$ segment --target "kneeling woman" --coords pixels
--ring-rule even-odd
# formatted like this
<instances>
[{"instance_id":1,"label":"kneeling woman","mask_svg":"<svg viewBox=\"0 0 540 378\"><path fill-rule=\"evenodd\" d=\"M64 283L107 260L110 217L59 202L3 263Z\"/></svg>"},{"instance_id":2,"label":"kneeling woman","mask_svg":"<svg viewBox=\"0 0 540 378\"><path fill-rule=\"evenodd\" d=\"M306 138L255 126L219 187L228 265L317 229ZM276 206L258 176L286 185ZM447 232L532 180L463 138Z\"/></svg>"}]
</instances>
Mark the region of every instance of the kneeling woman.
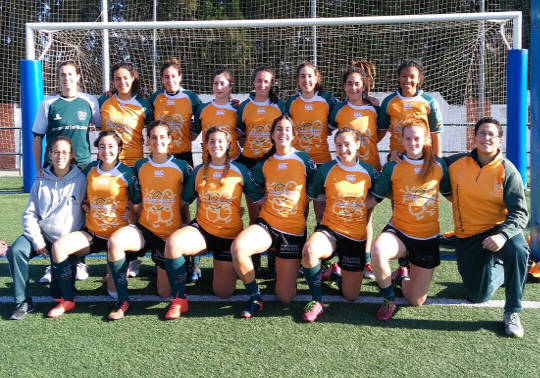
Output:
<instances>
[{"instance_id":1,"label":"kneeling woman","mask_svg":"<svg viewBox=\"0 0 540 378\"><path fill-rule=\"evenodd\" d=\"M302 254L302 249L306 239L306 226L304 211L307 203L306 188L316 169L315 165L305 152L296 151L292 146L294 136L292 119L287 115L282 115L273 122L271 132L273 146L263 160L252 168L256 182L264 184L266 189L266 198L257 220L237 237L231 247L234 267L245 286L250 298L240 316L244 318L250 318L263 307L259 289L255 279L255 274L251 256L260 254L272 248L276 256L276 294L279 300L288 304L296 294L296 282Z\"/></svg>"},{"instance_id":2,"label":"kneeling woman","mask_svg":"<svg viewBox=\"0 0 540 378\"><path fill-rule=\"evenodd\" d=\"M434 268L440 264L438 209L439 191L444 195L448 195L450 191L447 169L444 161L433 155L427 124L421 119L409 119L402 122L402 132L405 151L400 162L389 162L385 165L372 193L379 202L392 192L393 198L392 218L374 243L371 254L373 270L384 299L383 303L377 312L377 319L384 321L390 319L396 308L393 284L401 285L403 293L409 304L416 306L422 305L427 297L427 292L432 279ZM392 274L389 261L407 256L410 266L410 276L407 268L399 266Z\"/></svg>"},{"instance_id":3,"label":"kneeling woman","mask_svg":"<svg viewBox=\"0 0 540 378\"><path fill-rule=\"evenodd\" d=\"M365 264L365 254L367 230L367 199L375 180L376 172L372 166L357 159L357 152L360 146L360 132L347 127L338 130L334 136L337 158L322 165L317 171L308 189L308 196L316 201L326 200L326 205L321 224L315 228L315 232L310 237L303 248L302 261L305 276L313 299L304 308L303 321L314 322L323 312L321 286L321 269L320 260L330 258L335 251L339 257L339 266L342 270L342 279L338 283L344 296L349 300L353 301L358 297L362 281ZM371 205L375 201L371 198Z\"/></svg>"},{"instance_id":4,"label":"kneeling woman","mask_svg":"<svg viewBox=\"0 0 540 378\"><path fill-rule=\"evenodd\" d=\"M231 261L230 245L243 228L241 213L242 190L250 201L257 202L263 197L262 191L253 179L244 165L231 160L230 153L233 141L230 129L225 126L215 126L208 129L204 137L205 154L204 163L198 166L184 188L181 199L190 204L196 197L199 204L195 220L188 225L172 233L168 239L165 248L165 265L173 297L171 304L165 316L166 319L176 319L188 310L188 302L185 293L186 271L186 257L202 255L208 252L213 252L214 263L213 290L218 297L225 298L230 297L235 290L237 277Z\"/></svg>"},{"instance_id":5,"label":"kneeling woman","mask_svg":"<svg viewBox=\"0 0 540 378\"><path fill-rule=\"evenodd\" d=\"M69 258L70 255L86 255L107 250L107 240L113 232L127 224L135 211L131 205L136 208L140 200L140 192L133 170L119 162L118 157L122 147L122 140L113 130L101 131L94 144L98 149L98 160L89 164L84 171L87 177L86 200L87 206L86 227L80 231L70 233L56 241L52 247L52 261L54 278L59 284L62 294L62 298L56 306L48 312L49 317L55 318L75 308L75 303L73 289L73 280Z\"/></svg>"},{"instance_id":6,"label":"kneeling woman","mask_svg":"<svg viewBox=\"0 0 540 378\"><path fill-rule=\"evenodd\" d=\"M134 167L141 187L142 203L142 210L137 223L121 228L110 236L108 247L108 262L118 294L118 300L108 317L111 321L123 318L130 305L126 275L127 264L126 253L135 253L139 256L143 256L147 251L151 251L151 256L157 267L157 292L162 297L170 297L170 288L166 277L164 257L165 241L174 231L181 227L182 221L180 211L182 187L191 174L191 167L184 161L168 155L168 150L171 139L170 127L163 121L158 120L152 122L147 126L148 146L151 155L138 161Z\"/></svg>"}]
</instances>

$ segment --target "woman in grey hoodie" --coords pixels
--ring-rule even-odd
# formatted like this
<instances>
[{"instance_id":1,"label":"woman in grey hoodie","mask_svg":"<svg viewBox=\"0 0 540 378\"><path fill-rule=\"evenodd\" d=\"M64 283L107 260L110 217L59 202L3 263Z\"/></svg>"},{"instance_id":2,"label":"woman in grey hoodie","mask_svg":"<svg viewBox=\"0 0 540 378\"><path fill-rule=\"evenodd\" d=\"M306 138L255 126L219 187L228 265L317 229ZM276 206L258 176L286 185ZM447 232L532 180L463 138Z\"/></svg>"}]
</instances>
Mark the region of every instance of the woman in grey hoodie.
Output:
<instances>
[{"instance_id":1,"label":"woman in grey hoodie","mask_svg":"<svg viewBox=\"0 0 540 378\"><path fill-rule=\"evenodd\" d=\"M35 180L31 189L28 205L22 217L24 233L12 244L7 253L11 275L13 279L14 295L16 306L11 316L11 320L20 320L35 309L28 289L29 275L29 259L39 255L45 256L49 254L52 243L64 235L82 228L84 224L84 213L81 206L86 193L86 177L76 165L72 144L69 138L61 136L55 139L48 154L52 164L43 170L43 177Z\"/></svg>"}]
</instances>

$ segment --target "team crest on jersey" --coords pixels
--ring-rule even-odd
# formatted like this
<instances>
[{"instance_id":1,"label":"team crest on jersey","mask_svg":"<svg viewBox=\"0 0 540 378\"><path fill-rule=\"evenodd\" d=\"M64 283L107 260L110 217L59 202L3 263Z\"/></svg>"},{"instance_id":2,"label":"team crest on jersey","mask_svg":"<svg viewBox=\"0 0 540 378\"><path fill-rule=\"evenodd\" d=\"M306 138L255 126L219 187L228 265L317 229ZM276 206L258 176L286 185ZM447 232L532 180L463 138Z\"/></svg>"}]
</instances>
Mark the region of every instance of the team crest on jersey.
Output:
<instances>
[{"instance_id":1,"label":"team crest on jersey","mask_svg":"<svg viewBox=\"0 0 540 378\"><path fill-rule=\"evenodd\" d=\"M493 186L491 195L494 197L500 197L503 193L503 184L499 182L495 182Z\"/></svg>"},{"instance_id":2,"label":"team crest on jersey","mask_svg":"<svg viewBox=\"0 0 540 378\"><path fill-rule=\"evenodd\" d=\"M403 105L404 109L411 109L413 108L412 104L408 103L404 103Z\"/></svg>"},{"instance_id":3,"label":"team crest on jersey","mask_svg":"<svg viewBox=\"0 0 540 378\"><path fill-rule=\"evenodd\" d=\"M78 117L78 118L80 121L84 121L85 120L87 116L87 112L79 110L77 113Z\"/></svg>"},{"instance_id":4,"label":"team crest on jersey","mask_svg":"<svg viewBox=\"0 0 540 378\"><path fill-rule=\"evenodd\" d=\"M257 108L257 114L264 114L266 113L266 109L264 108Z\"/></svg>"},{"instance_id":5,"label":"team crest on jersey","mask_svg":"<svg viewBox=\"0 0 540 378\"><path fill-rule=\"evenodd\" d=\"M278 169L281 170L286 170L288 168L288 164L284 162L278 164Z\"/></svg>"},{"instance_id":6,"label":"team crest on jersey","mask_svg":"<svg viewBox=\"0 0 540 378\"><path fill-rule=\"evenodd\" d=\"M222 175L223 172L214 172L213 174L213 178L217 179L221 179L223 177L223 173Z\"/></svg>"},{"instance_id":7,"label":"team crest on jersey","mask_svg":"<svg viewBox=\"0 0 540 378\"><path fill-rule=\"evenodd\" d=\"M221 116L225 115L225 112L222 110L217 110L216 113L217 116Z\"/></svg>"},{"instance_id":8,"label":"team crest on jersey","mask_svg":"<svg viewBox=\"0 0 540 378\"><path fill-rule=\"evenodd\" d=\"M63 118L59 115L61 114L56 113L54 119L55 120L60 120Z\"/></svg>"},{"instance_id":9,"label":"team crest on jersey","mask_svg":"<svg viewBox=\"0 0 540 378\"><path fill-rule=\"evenodd\" d=\"M313 105L311 104L305 104L304 107L305 110L308 111L312 111L313 109Z\"/></svg>"},{"instance_id":10,"label":"team crest on jersey","mask_svg":"<svg viewBox=\"0 0 540 378\"><path fill-rule=\"evenodd\" d=\"M416 167L415 166L414 171L415 174L419 174L421 172L422 168L418 167Z\"/></svg>"},{"instance_id":11,"label":"team crest on jersey","mask_svg":"<svg viewBox=\"0 0 540 378\"><path fill-rule=\"evenodd\" d=\"M175 101L171 99L168 99L167 101L167 105L172 106L175 104Z\"/></svg>"},{"instance_id":12,"label":"team crest on jersey","mask_svg":"<svg viewBox=\"0 0 540 378\"><path fill-rule=\"evenodd\" d=\"M438 194L436 187L427 188L419 187L412 185L411 186L407 185L404 189L400 189L401 194L401 203L406 203L408 206L409 213L418 220L422 220L427 216L432 216L436 215Z\"/></svg>"},{"instance_id":13,"label":"team crest on jersey","mask_svg":"<svg viewBox=\"0 0 540 378\"><path fill-rule=\"evenodd\" d=\"M154 176L157 177L164 177L165 175L164 171L162 170L155 170L154 172Z\"/></svg>"},{"instance_id":14,"label":"team crest on jersey","mask_svg":"<svg viewBox=\"0 0 540 378\"><path fill-rule=\"evenodd\" d=\"M346 175L346 180L350 182L356 182L356 175L352 174L348 174L350 175Z\"/></svg>"},{"instance_id":15,"label":"team crest on jersey","mask_svg":"<svg viewBox=\"0 0 540 378\"><path fill-rule=\"evenodd\" d=\"M360 112L354 112L353 116L355 117L353 118L358 118L362 117L362 113Z\"/></svg>"}]
</instances>

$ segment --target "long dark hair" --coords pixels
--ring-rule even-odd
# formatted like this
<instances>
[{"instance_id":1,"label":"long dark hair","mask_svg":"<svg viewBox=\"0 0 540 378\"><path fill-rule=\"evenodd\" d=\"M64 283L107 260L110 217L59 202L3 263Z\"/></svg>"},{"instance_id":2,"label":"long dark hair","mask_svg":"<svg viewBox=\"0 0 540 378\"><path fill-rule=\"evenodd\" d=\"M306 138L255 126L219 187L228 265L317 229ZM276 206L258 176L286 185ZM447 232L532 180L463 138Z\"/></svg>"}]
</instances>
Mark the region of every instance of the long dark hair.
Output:
<instances>
[{"instance_id":1,"label":"long dark hair","mask_svg":"<svg viewBox=\"0 0 540 378\"><path fill-rule=\"evenodd\" d=\"M278 123L282 121L282 120L286 120L290 122L293 127L293 135L295 135L294 126L294 122L291 117L287 114L282 114L273 121L270 132L270 138L272 145L272 146L268 152L263 155L259 160L264 161L276 153L276 149L274 139L273 141L272 134L273 134Z\"/></svg>"},{"instance_id":2,"label":"long dark hair","mask_svg":"<svg viewBox=\"0 0 540 378\"><path fill-rule=\"evenodd\" d=\"M275 92L274 88L274 84L275 76L274 72L270 67L266 66L262 65L264 66L258 66L253 72L251 78L253 83L255 81L256 77L259 72L267 72L271 74L272 75L272 79L271 86L269 92L269 98L271 103L276 104L279 102L279 98Z\"/></svg>"},{"instance_id":3,"label":"long dark hair","mask_svg":"<svg viewBox=\"0 0 540 378\"><path fill-rule=\"evenodd\" d=\"M403 69L413 67L417 69L419 73L419 82L418 87L420 87L424 82L424 69L421 62L417 60L407 60L402 62L401 62L397 70L398 79Z\"/></svg>"},{"instance_id":4,"label":"long dark hair","mask_svg":"<svg viewBox=\"0 0 540 378\"><path fill-rule=\"evenodd\" d=\"M310 62L303 62L298 65L296 72L296 80L298 81L299 76L300 72L303 68L307 67L311 68L314 72L316 78L315 91L320 92L324 91L323 90L323 83L321 75L316 65Z\"/></svg>"},{"instance_id":5,"label":"long dark hair","mask_svg":"<svg viewBox=\"0 0 540 378\"><path fill-rule=\"evenodd\" d=\"M363 89L362 98L365 101L373 105L369 100L369 91L374 87L375 83L374 78L376 74L376 69L375 65L367 60L360 58L361 59L352 60L350 65L343 71L342 80L343 86L347 82L349 75L355 73L359 73L361 77Z\"/></svg>"},{"instance_id":6,"label":"long dark hair","mask_svg":"<svg viewBox=\"0 0 540 378\"><path fill-rule=\"evenodd\" d=\"M139 75L137 70L133 64L129 62L121 62L112 66L111 71L111 79L114 83L114 75L116 71L122 68L127 70L134 79L131 88L131 96L139 95L140 89L140 84ZM115 90L113 85L113 93L116 93L116 88Z\"/></svg>"}]
</instances>

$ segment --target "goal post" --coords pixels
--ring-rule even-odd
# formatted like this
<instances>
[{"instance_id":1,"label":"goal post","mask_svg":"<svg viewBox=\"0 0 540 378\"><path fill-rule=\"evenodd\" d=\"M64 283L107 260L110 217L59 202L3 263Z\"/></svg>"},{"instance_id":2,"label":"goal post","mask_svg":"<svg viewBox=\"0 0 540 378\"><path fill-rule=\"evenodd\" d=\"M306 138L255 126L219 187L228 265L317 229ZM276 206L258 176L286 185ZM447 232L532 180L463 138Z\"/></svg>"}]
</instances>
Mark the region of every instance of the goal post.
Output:
<instances>
[{"instance_id":1,"label":"goal post","mask_svg":"<svg viewBox=\"0 0 540 378\"><path fill-rule=\"evenodd\" d=\"M209 92L212 72L223 67L232 68L236 80L234 93L248 93L252 90L251 71L256 65L265 64L276 70L276 86L283 98L297 91L294 76L297 64L304 60L316 60L323 77L325 88L337 97L342 98L341 70L352 58L363 57L374 62L378 68L373 94L380 99L397 88L395 71L400 60L408 58L419 58L426 68L426 83L423 88L426 92L437 93L444 103L445 122L462 126L473 122L457 112L465 112L467 102L478 102L478 24L485 23L487 50L484 73L486 72L486 101L491 101L493 111L503 119L507 98L527 100L523 93L507 93L506 81L508 50L521 50L521 12L495 12L363 17L242 20L128 22L26 23L26 58L30 61L42 59L46 94L55 89L55 68L59 61L70 59L80 63L83 77L83 91L99 95L103 90L103 77L109 77L109 67L101 58L102 30L108 30L110 45L111 63L126 59L131 60L139 69L142 85L148 96L151 92L155 57L160 61L173 56L181 59L183 71L183 86L200 94ZM526 146L515 146L509 141L506 148L515 148L526 155ZM451 134L446 139L449 143L466 145ZM513 125L511 118L507 117L508 128L525 128L527 125ZM31 138L32 119L29 124L23 124L30 132L25 134ZM35 105L22 103L23 113L28 113L27 108ZM454 152L463 146L456 146L449 150ZM313 41L315 27L317 39ZM25 154L25 160L33 158Z\"/></svg>"}]
</instances>

